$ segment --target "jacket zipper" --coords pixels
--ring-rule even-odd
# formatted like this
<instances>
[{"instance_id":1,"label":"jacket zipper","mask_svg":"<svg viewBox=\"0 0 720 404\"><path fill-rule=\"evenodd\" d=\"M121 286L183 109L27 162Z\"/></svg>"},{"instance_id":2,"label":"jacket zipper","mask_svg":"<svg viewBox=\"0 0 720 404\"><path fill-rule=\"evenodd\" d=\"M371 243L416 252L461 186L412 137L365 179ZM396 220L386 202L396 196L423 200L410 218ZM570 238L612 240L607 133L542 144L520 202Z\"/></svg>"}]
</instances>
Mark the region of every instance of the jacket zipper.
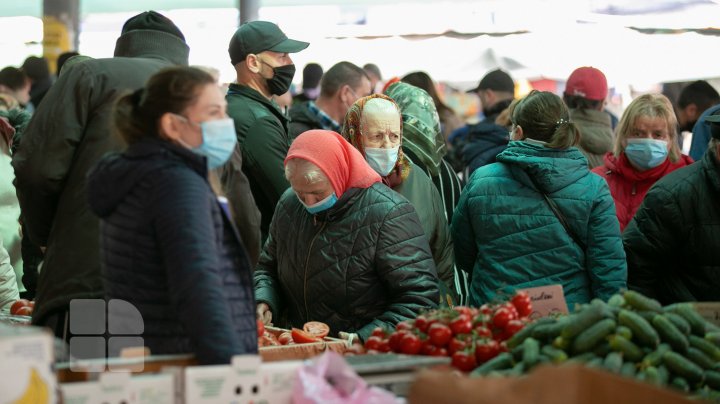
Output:
<instances>
[{"instance_id":1,"label":"jacket zipper","mask_svg":"<svg viewBox=\"0 0 720 404\"><path fill-rule=\"evenodd\" d=\"M323 222L321 227L319 231L315 235L312 240L308 249L308 251L304 269L304 290L303 288L305 310L306 316L306 322L311 321L309 317L309 313L307 301L307 281L308 267L310 255L313 246L315 241L319 235L323 230L327 222ZM315 221L315 215L314 218Z\"/></svg>"}]
</instances>

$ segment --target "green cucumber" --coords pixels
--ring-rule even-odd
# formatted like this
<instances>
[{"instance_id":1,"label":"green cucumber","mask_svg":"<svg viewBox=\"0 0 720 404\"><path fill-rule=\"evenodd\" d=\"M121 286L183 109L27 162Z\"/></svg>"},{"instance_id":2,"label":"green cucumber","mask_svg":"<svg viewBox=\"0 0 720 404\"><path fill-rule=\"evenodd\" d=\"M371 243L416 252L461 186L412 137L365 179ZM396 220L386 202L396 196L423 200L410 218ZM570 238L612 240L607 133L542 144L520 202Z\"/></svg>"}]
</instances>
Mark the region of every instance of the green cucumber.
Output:
<instances>
[{"instance_id":1,"label":"green cucumber","mask_svg":"<svg viewBox=\"0 0 720 404\"><path fill-rule=\"evenodd\" d=\"M691 334L688 338L690 345L700 350L710 357L713 361L720 361L720 348L717 347L712 343L700 337Z\"/></svg>"},{"instance_id":2,"label":"green cucumber","mask_svg":"<svg viewBox=\"0 0 720 404\"><path fill-rule=\"evenodd\" d=\"M642 361L641 365L644 369L644 367L653 366L657 366L663 362L663 357L665 353L671 350L671 347L667 344L663 343L658 346L658 348L645 356Z\"/></svg>"},{"instance_id":3,"label":"green cucumber","mask_svg":"<svg viewBox=\"0 0 720 404\"><path fill-rule=\"evenodd\" d=\"M691 328L689 323L683 317L676 313L668 312L663 315L674 324L683 334L688 335L691 333Z\"/></svg>"},{"instance_id":4,"label":"green cucumber","mask_svg":"<svg viewBox=\"0 0 720 404\"><path fill-rule=\"evenodd\" d=\"M720 347L720 332L710 332L706 333L704 338L708 341L714 344L716 347Z\"/></svg>"},{"instance_id":5,"label":"green cucumber","mask_svg":"<svg viewBox=\"0 0 720 404\"><path fill-rule=\"evenodd\" d=\"M656 300L645 296L637 292L630 290L624 292L623 296L627 304L634 309L639 310L652 311L658 313L662 312L662 305Z\"/></svg>"},{"instance_id":6,"label":"green cucumber","mask_svg":"<svg viewBox=\"0 0 720 404\"><path fill-rule=\"evenodd\" d=\"M564 338L570 339L578 335L606 317L606 312L605 308L597 304L592 304L581 312L570 317L574 317L562 330L560 335Z\"/></svg>"},{"instance_id":7,"label":"green cucumber","mask_svg":"<svg viewBox=\"0 0 720 404\"><path fill-rule=\"evenodd\" d=\"M676 303L666 307L665 311L673 312L683 317L689 324L693 334L700 336L704 336L706 331L706 321L695 309L692 303Z\"/></svg>"},{"instance_id":8,"label":"green cucumber","mask_svg":"<svg viewBox=\"0 0 720 404\"><path fill-rule=\"evenodd\" d=\"M538 341L531 337L523 341L523 345L522 361L524 364L526 369L530 369L536 365L538 361L540 352L540 345Z\"/></svg>"},{"instance_id":9,"label":"green cucumber","mask_svg":"<svg viewBox=\"0 0 720 404\"><path fill-rule=\"evenodd\" d=\"M631 329L625 326L621 325L616 328L615 333L615 334L623 337L628 340L631 340L633 335Z\"/></svg>"},{"instance_id":10,"label":"green cucumber","mask_svg":"<svg viewBox=\"0 0 720 404\"><path fill-rule=\"evenodd\" d=\"M598 357L592 352L587 352L582 354L571 357L568 359L568 363L586 363Z\"/></svg>"},{"instance_id":11,"label":"green cucumber","mask_svg":"<svg viewBox=\"0 0 720 404\"><path fill-rule=\"evenodd\" d=\"M544 317L528 324L506 341L506 346L510 349L514 348L520 345L526 338L531 336L534 329L540 325L549 324L553 324L557 321L551 317Z\"/></svg>"},{"instance_id":12,"label":"green cucumber","mask_svg":"<svg viewBox=\"0 0 720 404\"><path fill-rule=\"evenodd\" d=\"M688 338L669 320L663 315L657 315L653 318L652 323L663 341L667 342L675 350L682 353L686 353L689 346Z\"/></svg>"},{"instance_id":13,"label":"green cucumber","mask_svg":"<svg viewBox=\"0 0 720 404\"><path fill-rule=\"evenodd\" d=\"M715 366L716 362L711 359L703 352L699 349L691 346L688 350L686 357L699 366L704 369L711 369Z\"/></svg>"},{"instance_id":14,"label":"green cucumber","mask_svg":"<svg viewBox=\"0 0 720 404\"><path fill-rule=\"evenodd\" d=\"M513 366L513 358L511 353L507 352L502 352L497 356L493 358L481 365L471 372L470 376L481 376L493 371L509 369Z\"/></svg>"},{"instance_id":15,"label":"green cucumber","mask_svg":"<svg viewBox=\"0 0 720 404\"><path fill-rule=\"evenodd\" d=\"M619 335L611 335L609 338L609 343L611 348L615 351L621 352L626 360L632 362L637 362L643 359L643 353L641 349L635 344L629 340Z\"/></svg>"},{"instance_id":16,"label":"green cucumber","mask_svg":"<svg viewBox=\"0 0 720 404\"><path fill-rule=\"evenodd\" d=\"M582 353L593 349L598 343L604 339L614 331L617 323L612 319L605 319L596 323L589 328L579 334L572 343L573 353Z\"/></svg>"},{"instance_id":17,"label":"green cucumber","mask_svg":"<svg viewBox=\"0 0 720 404\"><path fill-rule=\"evenodd\" d=\"M552 363L556 364L564 362L568 359L567 353L562 350L549 345L544 345L541 350L542 354L546 355L551 361Z\"/></svg>"},{"instance_id":18,"label":"green cucumber","mask_svg":"<svg viewBox=\"0 0 720 404\"><path fill-rule=\"evenodd\" d=\"M627 377L633 377L635 376L637 372L637 368L635 364L631 362L624 362L622 366L620 372L621 375Z\"/></svg>"},{"instance_id":19,"label":"green cucumber","mask_svg":"<svg viewBox=\"0 0 720 404\"><path fill-rule=\"evenodd\" d=\"M624 298L621 294L615 294L608 300L607 304L612 307L623 307L626 303L625 299Z\"/></svg>"},{"instance_id":20,"label":"green cucumber","mask_svg":"<svg viewBox=\"0 0 720 404\"><path fill-rule=\"evenodd\" d=\"M546 324L541 324L534 328L531 333L531 336L539 341L545 341L543 342L551 341L556 338L567 325L573 320L573 316L565 316L557 319L554 323Z\"/></svg>"},{"instance_id":21,"label":"green cucumber","mask_svg":"<svg viewBox=\"0 0 720 404\"><path fill-rule=\"evenodd\" d=\"M670 386L676 389L686 393L690 391L690 387L687 381L687 380L682 377L676 376L677 377L673 377L670 383Z\"/></svg>"},{"instance_id":22,"label":"green cucumber","mask_svg":"<svg viewBox=\"0 0 720 404\"><path fill-rule=\"evenodd\" d=\"M588 367L595 368L601 368L603 364L604 359L600 357L596 357L586 362L586 366Z\"/></svg>"},{"instance_id":23,"label":"green cucumber","mask_svg":"<svg viewBox=\"0 0 720 404\"><path fill-rule=\"evenodd\" d=\"M619 373L623 364L623 355L619 352L610 352L605 358L603 362L603 367L613 373Z\"/></svg>"},{"instance_id":24,"label":"green cucumber","mask_svg":"<svg viewBox=\"0 0 720 404\"><path fill-rule=\"evenodd\" d=\"M563 336L557 336L553 341L552 346L558 349L565 350L569 348L570 344L570 340L562 337Z\"/></svg>"},{"instance_id":25,"label":"green cucumber","mask_svg":"<svg viewBox=\"0 0 720 404\"><path fill-rule=\"evenodd\" d=\"M657 370L658 374L661 384L662 385L666 385L669 381L670 377L670 373L667 367L663 365L661 365L657 367Z\"/></svg>"},{"instance_id":26,"label":"green cucumber","mask_svg":"<svg viewBox=\"0 0 720 404\"><path fill-rule=\"evenodd\" d=\"M672 351L668 351L663 354L663 364L670 370L676 374L683 377L691 383L701 383L704 378L704 372L700 367L688 359L677 353Z\"/></svg>"},{"instance_id":27,"label":"green cucumber","mask_svg":"<svg viewBox=\"0 0 720 404\"><path fill-rule=\"evenodd\" d=\"M627 327L632 331L634 337L642 344L652 348L657 347L659 340L659 336L658 334L649 322L634 312L627 310L621 310L618 316L618 323Z\"/></svg>"},{"instance_id":28,"label":"green cucumber","mask_svg":"<svg viewBox=\"0 0 720 404\"><path fill-rule=\"evenodd\" d=\"M607 341L601 341L593 350L594 353L599 356L604 357L613 352L613 350L610 345Z\"/></svg>"},{"instance_id":29,"label":"green cucumber","mask_svg":"<svg viewBox=\"0 0 720 404\"><path fill-rule=\"evenodd\" d=\"M720 372L708 370L709 371L705 371L705 383L711 388L716 390L720 390Z\"/></svg>"},{"instance_id":30,"label":"green cucumber","mask_svg":"<svg viewBox=\"0 0 720 404\"><path fill-rule=\"evenodd\" d=\"M644 369L645 376L644 381L645 381L652 384L660 386L662 385L661 377L657 368L653 366L651 366Z\"/></svg>"}]
</instances>

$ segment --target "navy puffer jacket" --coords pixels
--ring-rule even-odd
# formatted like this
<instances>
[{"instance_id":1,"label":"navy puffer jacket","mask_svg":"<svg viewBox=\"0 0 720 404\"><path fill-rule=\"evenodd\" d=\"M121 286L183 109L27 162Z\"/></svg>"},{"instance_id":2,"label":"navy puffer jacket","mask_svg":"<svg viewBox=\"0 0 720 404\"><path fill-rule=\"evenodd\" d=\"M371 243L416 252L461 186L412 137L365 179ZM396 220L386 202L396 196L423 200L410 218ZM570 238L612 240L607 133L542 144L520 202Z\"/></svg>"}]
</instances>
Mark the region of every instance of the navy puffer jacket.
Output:
<instances>
[{"instance_id":1,"label":"navy puffer jacket","mask_svg":"<svg viewBox=\"0 0 720 404\"><path fill-rule=\"evenodd\" d=\"M256 322L251 269L241 239L220 205L207 180L206 159L186 149L155 139L147 139L134 144L121 154L112 154L102 159L89 175L88 182L89 203L92 209L101 219L101 242L102 272L107 299L123 299L136 307L144 321L144 332L140 335L153 354L194 353L201 364L229 363L233 355L257 352ZM109 306L112 320L113 309Z\"/></svg>"}]
</instances>

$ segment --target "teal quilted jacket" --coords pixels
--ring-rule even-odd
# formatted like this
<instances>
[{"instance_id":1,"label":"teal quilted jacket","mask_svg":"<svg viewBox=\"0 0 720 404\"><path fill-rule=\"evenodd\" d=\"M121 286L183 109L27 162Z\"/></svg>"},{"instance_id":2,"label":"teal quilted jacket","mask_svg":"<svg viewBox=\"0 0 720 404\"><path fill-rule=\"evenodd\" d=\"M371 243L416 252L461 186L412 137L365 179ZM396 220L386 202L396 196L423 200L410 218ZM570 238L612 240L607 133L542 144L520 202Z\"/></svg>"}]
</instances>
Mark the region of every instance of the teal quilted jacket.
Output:
<instances>
[{"instance_id":1,"label":"teal quilted jacket","mask_svg":"<svg viewBox=\"0 0 720 404\"><path fill-rule=\"evenodd\" d=\"M626 261L613 201L605 181L588 170L586 159L577 148L561 150L547 148L539 144L525 141L513 141L497 158L498 162L480 168L474 172L467 186L463 191L452 222L452 234L455 246L456 262L459 268L471 274L470 305L478 305L492 301L497 294L510 293L513 289L555 284L561 284L571 311L575 303L585 303L596 297L606 299L619 290L626 288L627 272ZM574 242L531 181L529 175L533 176L537 185L555 201L574 232L587 246L586 252Z\"/></svg>"}]
</instances>

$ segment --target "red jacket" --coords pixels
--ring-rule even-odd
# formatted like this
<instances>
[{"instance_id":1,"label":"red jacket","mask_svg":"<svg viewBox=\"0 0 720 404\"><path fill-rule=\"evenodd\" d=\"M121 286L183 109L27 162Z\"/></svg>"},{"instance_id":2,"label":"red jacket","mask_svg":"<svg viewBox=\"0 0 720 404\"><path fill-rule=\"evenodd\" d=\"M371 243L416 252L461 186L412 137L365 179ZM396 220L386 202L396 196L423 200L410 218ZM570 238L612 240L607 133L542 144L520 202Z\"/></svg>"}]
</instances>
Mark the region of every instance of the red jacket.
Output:
<instances>
[{"instance_id":1,"label":"red jacket","mask_svg":"<svg viewBox=\"0 0 720 404\"><path fill-rule=\"evenodd\" d=\"M632 166L623 152L617 159L611 151L604 156L604 165L595 168L591 171L606 179L616 206L616 212L622 232L632 219L650 187L658 180L667 174L677 169L684 167L693 163L693 159L683 154L677 162L672 163L668 157L660 166L644 171L639 171Z\"/></svg>"}]
</instances>

